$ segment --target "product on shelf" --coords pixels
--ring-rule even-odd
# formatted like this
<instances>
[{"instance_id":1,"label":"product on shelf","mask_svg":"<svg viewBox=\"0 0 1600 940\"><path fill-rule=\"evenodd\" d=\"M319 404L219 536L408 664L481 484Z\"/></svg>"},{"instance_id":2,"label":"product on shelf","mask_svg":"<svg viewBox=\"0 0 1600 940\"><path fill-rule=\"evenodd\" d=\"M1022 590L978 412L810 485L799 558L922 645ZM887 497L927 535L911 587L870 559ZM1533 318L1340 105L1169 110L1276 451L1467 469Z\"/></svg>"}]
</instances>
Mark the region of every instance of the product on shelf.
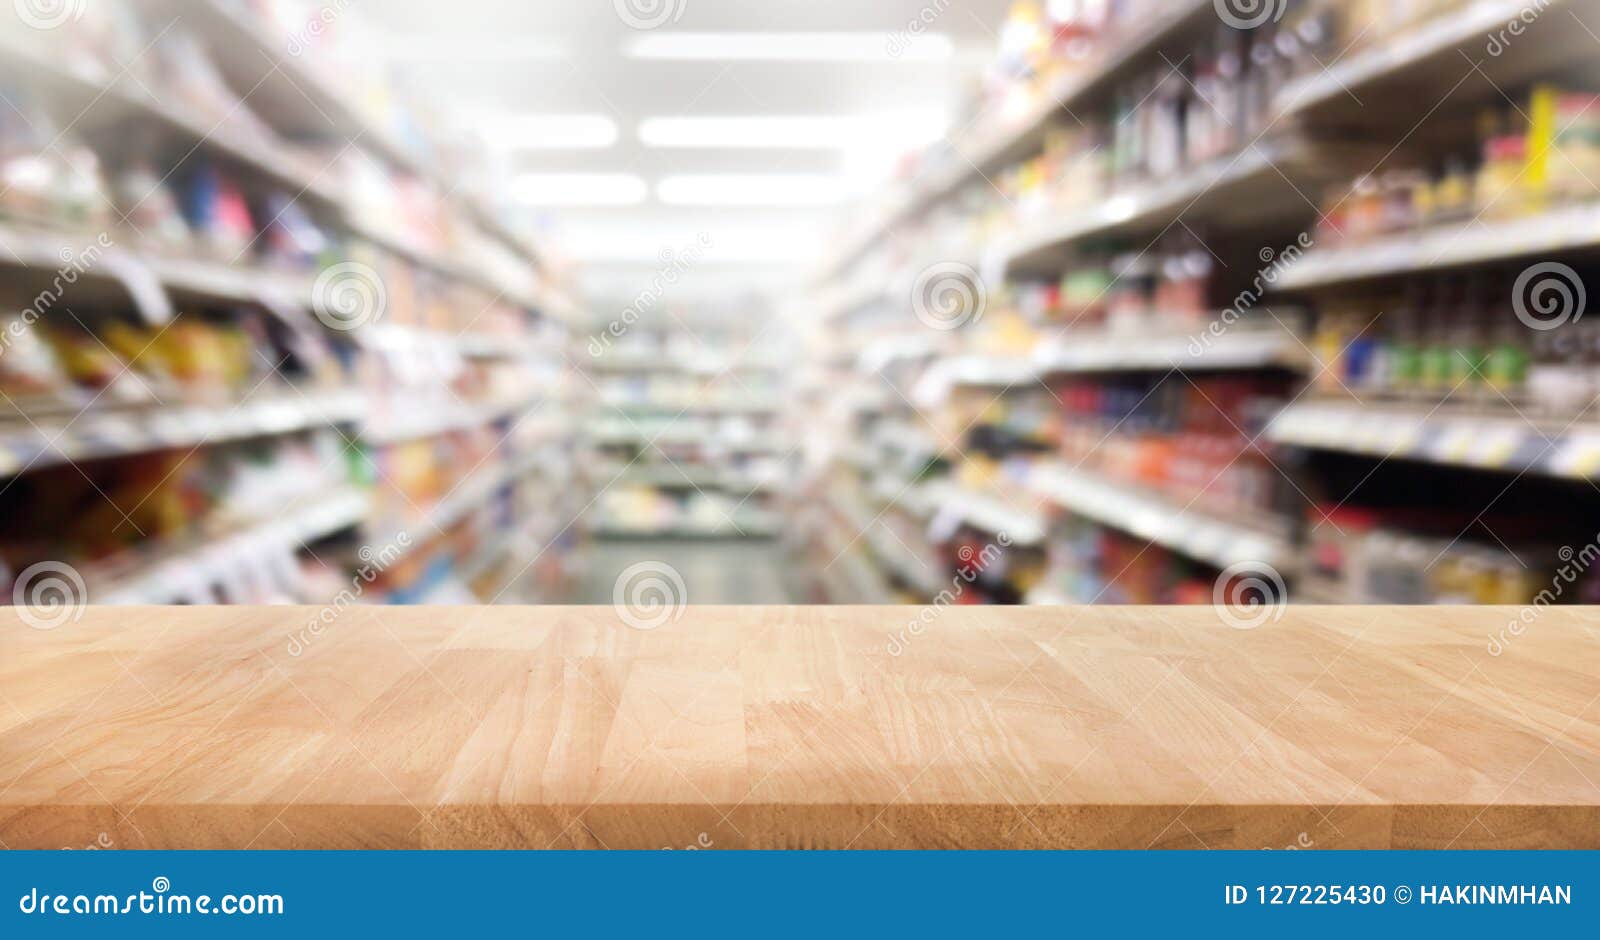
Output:
<instances>
[{"instance_id":1,"label":"product on shelf","mask_svg":"<svg viewBox=\"0 0 1600 940\"><path fill-rule=\"evenodd\" d=\"M1531 215L1600 196L1595 187L1600 160L1600 100L1596 93L1541 85L1534 88L1525 104L1511 104L1483 113L1476 124L1477 148L1447 154L1431 166L1386 169L1376 175L1364 174L1349 184L1330 190L1324 200L1317 240L1325 249L1363 244L1377 238L1476 219L1490 221Z\"/></svg>"},{"instance_id":2,"label":"product on shelf","mask_svg":"<svg viewBox=\"0 0 1600 940\"><path fill-rule=\"evenodd\" d=\"M1580 416L1600 392L1600 325L1579 319L1543 331L1529 328L1514 309L1518 301L1511 277L1479 273L1415 277L1390 295L1325 304L1311 345L1317 360L1314 382L1318 394L1411 400L1423 404L1453 403L1539 416Z\"/></svg>"},{"instance_id":3,"label":"product on shelf","mask_svg":"<svg viewBox=\"0 0 1600 940\"><path fill-rule=\"evenodd\" d=\"M1573 549L1561 550L1530 533L1520 539L1514 534L1527 528L1511 520L1481 520L1479 534L1463 539L1462 526L1474 522L1445 512L1380 510L1357 506L1317 507L1308 538L1308 584L1327 601L1339 603L1532 605L1544 594L1547 603L1594 603L1600 596L1598 573L1573 562ZM1518 546L1514 550L1501 542L1501 533ZM1560 573L1564 565L1570 578Z\"/></svg>"},{"instance_id":4,"label":"product on shelf","mask_svg":"<svg viewBox=\"0 0 1600 940\"><path fill-rule=\"evenodd\" d=\"M320 497L349 480L342 440L336 432L326 431L176 451L161 451L32 472L15 479L0 496L5 522L0 528L0 556L12 572L44 560L65 561L111 575L137 568L152 551L185 538L221 536L271 522L286 506Z\"/></svg>"}]
</instances>

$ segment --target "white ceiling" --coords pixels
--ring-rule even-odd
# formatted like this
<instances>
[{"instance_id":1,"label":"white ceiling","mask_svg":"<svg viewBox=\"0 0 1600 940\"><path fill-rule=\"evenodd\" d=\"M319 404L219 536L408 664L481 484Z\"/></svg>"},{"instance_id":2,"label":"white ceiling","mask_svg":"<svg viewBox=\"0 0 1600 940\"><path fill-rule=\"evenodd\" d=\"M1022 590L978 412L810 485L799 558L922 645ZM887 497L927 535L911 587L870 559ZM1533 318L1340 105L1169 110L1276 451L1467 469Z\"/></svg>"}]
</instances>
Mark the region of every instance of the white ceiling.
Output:
<instances>
[{"instance_id":1,"label":"white ceiling","mask_svg":"<svg viewBox=\"0 0 1600 940\"><path fill-rule=\"evenodd\" d=\"M617 122L621 139L602 150L519 152L507 171L633 173L653 185L664 176L678 173L833 174L842 171L839 152L814 149L659 149L638 142L638 122L650 116L867 115L935 109L952 119L977 70L994 53L996 29L1010 0L546 0L537 3L501 0L393 0L378 7L384 43L404 79L446 106L449 118L469 124L501 114L605 114ZM705 234L710 245L672 290L686 305L709 293L725 296L745 286L776 290L821 254L844 209L684 208L661 206L652 195L644 204L624 207L529 210L530 222L550 231L583 264L585 292L602 307L624 303L647 285L663 250L680 251ZM625 43L642 34L623 21L618 5L649 13L664 7L676 16L651 32L873 32L915 43L911 23L953 39L957 55L943 61L917 61L910 55L874 62L665 61L625 57Z\"/></svg>"}]
</instances>

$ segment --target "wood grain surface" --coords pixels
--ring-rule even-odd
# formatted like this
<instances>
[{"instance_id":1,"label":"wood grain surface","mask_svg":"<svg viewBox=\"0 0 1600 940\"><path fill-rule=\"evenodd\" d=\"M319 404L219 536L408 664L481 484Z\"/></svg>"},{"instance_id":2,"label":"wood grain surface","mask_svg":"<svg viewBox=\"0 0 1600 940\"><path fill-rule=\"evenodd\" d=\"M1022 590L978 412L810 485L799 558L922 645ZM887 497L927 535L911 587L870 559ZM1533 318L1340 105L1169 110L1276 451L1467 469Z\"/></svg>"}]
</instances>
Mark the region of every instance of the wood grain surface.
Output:
<instances>
[{"instance_id":1,"label":"wood grain surface","mask_svg":"<svg viewBox=\"0 0 1600 940\"><path fill-rule=\"evenodd\" d=\"M226 848L935 848L1600 847L1600 609L1543 609L1519 635L1507 631L1517 609L1295 608L1255 630L1232 629L1208 608L929 608L696 608L650 632L626 627L610 608L347 608L313 633L320 608L95 608L49 632L0 614L0 844L7 847Z\"/></svg>"}]
</instances>

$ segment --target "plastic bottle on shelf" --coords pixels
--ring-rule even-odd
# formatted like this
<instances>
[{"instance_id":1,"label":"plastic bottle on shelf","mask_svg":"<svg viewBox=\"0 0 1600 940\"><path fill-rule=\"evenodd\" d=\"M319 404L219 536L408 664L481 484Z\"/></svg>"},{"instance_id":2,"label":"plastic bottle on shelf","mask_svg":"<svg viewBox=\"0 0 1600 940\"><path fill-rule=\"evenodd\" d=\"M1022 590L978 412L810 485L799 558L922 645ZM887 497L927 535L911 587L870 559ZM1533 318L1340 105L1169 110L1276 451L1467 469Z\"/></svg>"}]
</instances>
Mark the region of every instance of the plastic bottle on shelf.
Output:
<instances>
[{"instance_id":1,"label":"plastic bottle on shelf","mask_svg":"<svg viewBox=\"0 0 1600 940\"><path fill-rule=\"evenodd\" d=\"M1484 381L1490 403L1508 401L1518 405L1525 395L1530 359L1526 330L1516 317L1507 299L1491 316L1488 329L1489 345L1484 366ZM1489 295L1508 299L1511 295L1510 287L1502 282Z\"/></svg>"},{"instance_id":2,"label":"plastic bottle on shelf","mask_svg":"<svg viewBox=\"0 0 1600 940\"><path fill-rule=\"evenodd\" d=\"M1385 391L1400 397L1415 396L1422 386L1422 317L1426 305L1425 282L1413 279L1407 285L1401 305L1389 319L1391 328L1386 356Z\"/></svg>"},{"instance_id":3,"label":"plastic bottle on shelf","mask_svg":"<svg viewBox=\"0 0 1600 940\"><path fill-rule=\"evenodd\" d=\"M1484 281L1482 275L1474 272L1467 281L1462 302L1450 324L1450 367L1447 392L1452 398L1469 400L1477 398L1482 390L1488 338L1487 309L1484 303Z\"/></svg>"},{"instance_id":4,"label":"plastic bottle on shelf","mask_svg":"<svg viewBox=\"0 0 1600 940\"><path fill-rule=\"evenodd\" d=\"M1441 278L1433 294L1433 303L1424 317L1424 337L1421 350L1420 389L1426 399L1438 401L1449 393L1454 366L1451 321L1458 308L1459 292L1450 281Z\"/></svg>"}]
</instances>

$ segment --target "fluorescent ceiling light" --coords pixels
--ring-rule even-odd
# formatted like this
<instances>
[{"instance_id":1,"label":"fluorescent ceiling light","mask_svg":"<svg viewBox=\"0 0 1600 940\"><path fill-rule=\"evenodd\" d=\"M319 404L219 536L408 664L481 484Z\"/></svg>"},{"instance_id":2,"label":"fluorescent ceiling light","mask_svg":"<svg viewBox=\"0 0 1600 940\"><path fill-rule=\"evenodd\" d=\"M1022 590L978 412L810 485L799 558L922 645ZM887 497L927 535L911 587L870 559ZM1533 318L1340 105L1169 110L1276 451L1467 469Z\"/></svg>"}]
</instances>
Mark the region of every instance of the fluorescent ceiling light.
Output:
<instances>
[{"instance_id":1,"label":"fluorescent ceiling light","mask_svg":"<svg viewBox=\"0 0 1600 940\"><path fill-rule=\"evenodd\" d=\"M501 115L488 118L484 124L483 137L493 147L504 150L597 149L613 146L619 137L618 124L604 115L579 114L575 115Z\"/></svg>"},{"instance_id":2,"label":"fluorescent ceiling light","mask_svg":"<svg viewBox=\"0 0 1600 940\"><path fill-rule=\"evenodd\" d=\"M842 180L830 176L767 174L718 174L714 175L683 175L666 177L657 184L657 195L661 202L668 205L711 206L816 206L836 203L846 196L846 188Z\"/></svg>"},{"instance_id":3,"label":"fluorescent ceiling light","mask_svg":"<svg viewBox=\"0 0 1600 940\"><path fill-rule=\"evenodd\" d=\"M528 173L515 177L511 184L512 199L527 205L540 206L618 206L639 204L648 197L648 187L641 177L629 174Z\"/></svg>"},{"instance_id":4,"label":"fluorescent ceiling light","mask_svg":"<svg viewBox=\"0 0 1600 940\"><path fill-rule=\"evenodd\" d=\"M667 148L765 149L778 148L851 149L876 141L901 149L915 149L940 139L948 128L948 120L938 111L927 110L878 114L839 116L662 116L646 118L639 126L639 139L648 146Z\"/></svg>"},{"instance_id":5,"label":"fluorescent ceiling light","mask_svg":"<svg viewBox=\"0 0 1600 940\"><path fill-rule=\"evenodd\" d=\"M896 34L880 32L654 32L631 37L624 45L624 53L630 57L649 59L747 61L824 61L828 62L923 61L950 59L954 52L954 44L948 36L940 33L920 33L911 43Z\"/></svg>"}]
</instances>

